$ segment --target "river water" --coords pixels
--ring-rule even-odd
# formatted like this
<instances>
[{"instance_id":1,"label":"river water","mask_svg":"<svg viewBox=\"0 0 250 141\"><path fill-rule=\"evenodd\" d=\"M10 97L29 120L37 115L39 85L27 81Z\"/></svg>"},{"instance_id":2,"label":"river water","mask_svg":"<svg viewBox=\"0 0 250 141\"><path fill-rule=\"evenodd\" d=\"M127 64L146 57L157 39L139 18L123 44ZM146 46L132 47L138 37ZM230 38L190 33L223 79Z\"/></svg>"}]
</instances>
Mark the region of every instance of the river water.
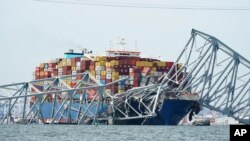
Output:
<instances>
[{"instance_id":1,"label":"river water","mask_svg":"<svg viewBox=\"0 0 250 141\"><path fill-rule=\"evenodd\" d=\"M177 141L181 140L186 141L219 141L223 140L228 141L229 139L229 126L117 126L113 126L101 125L97 126L85 125L0 125L0 141L63 141L125 141Z\"/></svg>"}]
</instances>

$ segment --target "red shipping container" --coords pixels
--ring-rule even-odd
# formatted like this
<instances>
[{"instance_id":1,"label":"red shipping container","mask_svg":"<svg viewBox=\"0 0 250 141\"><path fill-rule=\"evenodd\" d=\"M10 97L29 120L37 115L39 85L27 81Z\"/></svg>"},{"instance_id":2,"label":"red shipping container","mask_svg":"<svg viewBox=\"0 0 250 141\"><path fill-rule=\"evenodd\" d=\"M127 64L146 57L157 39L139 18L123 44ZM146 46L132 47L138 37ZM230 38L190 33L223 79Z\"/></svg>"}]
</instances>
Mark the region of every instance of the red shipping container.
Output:
<instances>
[{"instance_id":1,"label":"red shipping container","mask_svg":"<svg viewBox=\"0 0 250 141\"><path fill-rule=\"evenodd\" d=\"M65 75L71 75L72 73L72 71L71 70L67 70L67 74Z\"/></svg>"},{"instance_id":2,"label":"red shipping container","mask_svg":"<svg viewBox=\"0 0 250 141\"><path fill-rule=\"evenodd\" d=\"M63 71L62 75L63 73L63 75L67 75L67 71Z\"/></svg>"},{"instance_id":3,"label":"red shipping container","mask_svg":"<svg viewBox=\"0 0 250 141\"><path fill-rule=\"evenodd\" d=\"M94 71L95 70L95 66L92 66L92 64L89 68L89 70Z\"/></svg>"},{"instance_id":4,"label":"red shipping container","mask_svg":"<svg viewBox=\"0 0 250 141\"><path fill-rule=\"evenodd\" d=\"M42 69L43 68L37 67L36 68L36 72L40 72Z\"/></svg>"},{"instance_id":5,"label":"red shipping container","mask_svg":"<svg viewBox=\"0 0 250 141\"><path fill-rule=\"evenodd\" d=\"M36 70L35 75L37 76L41 75L40 74L39 70L38 73Z\"/></svg>"},{"instance_id":6,"label":"red shipping container","mask_svg":"<svg viewBox=\"0 0 250 141\"><path fill-rule=\"evenodd\" d=\"M72 80L71 85L72 88L76 86L76 82L73 81Z\"/></svg>"},{"instance_id":7,"label":"red shipping container","mask_svg":"<svg viewBox=\"0 0 250 141\"><path fill-rule=\"evenodd\" d=\"M56 67L56 63L49 63L49 68L55 68Z\"/></svg>"},{"instance_id":8,"label":"red shipping container","mask_svg":"<svg viewBox=\"0 0 250 141\"><path fill-rule=\"evenodd\" d=\"M77 75L76 78L77 80L81 80L82 79L82 75Z\"/></svg>"},{"instance_id":9,"label":"red shipping container","mask_svg":"<svg viewBox=\"0 0 250 141\"><path fill-rule=\"evenodd\" d=\"M40 76L36 75L35 77L35 81L36 80L40 79Z\"/></svg>"},{"instance_id":10,"label":"red shipping container","mask_svg":"<svg viewBox=\"0 0 250 141\"><path fill-rule=\"evenodd\" d=\"M173 67L171 66L175 63L173 62L166 62L166 66L169 67Z\"/></svg>"},{"instance_id":11,"label":"red shipping container","mask_svg":"<svg viewBox=\"0 0 250 141\"><path fill-rule=\"evenodd\" d=\"M139 83L138 82L134 82L133 85L133 87L138 87L139 85Z\"/></svg>"},{"instance_id":12,"label":"red shipping container","mask_svg":"<svg viewBox=\"0 0 250 141\"><path fill-rule=\"evenodd\" d=\"M71 62L71 66L74 67L76 67L76 62Z\"/></svg>"},{"instance_id":13,"label":"red shipping container","mask_svg":"<svg viewBox=\"0 0 250 141\"><path fill-rule=\"evenodd\" d=\"M47 78L51 77L51 72L49 71L45 71L44 73L44 77Z\"/></svg>"},{"instance_id":14,"label":"red shipping container","mask_svg":"<svg viewBox=\"0 0 250 141\"><path fill-rule=\"evenodd\" d=\"M106 83L111 83L113 81L110 79L106 79Z\"/></svg>"},{"instance_id":15,"label":"red shipping container","mask_svg":"<svg viewBox=\"0 0 250 141\"><path fill-rule=\"evenodd\" d=\"M63 71L66 72L67 70L71 70L71 66L63 66Z\"/></svg>"},{"instance_id":16,"label":"red shipping container","mask_svg":"<svg viewBox=\"0 0 250 141\"><path fill-rule=\"evenodd\" d=\"M95 61L90 60L92 61L90 61L90 66L95 66Z\"/></svg>"},{"instance_id":17,"label":"red shipping container","mask_svg":"<svg viewBox=\"0 0 250 141\"><path fill-rule=\"evenodd\" d=\"M58 69L52 69L52 72L57 72L58 74Z\"/></svg>"},{"instance_id":18,"label":"red shipping container","mask_svg":"<svg viewBox=\"0 0 250 141\"><path fill-rule=\"evenodd\" d=\"M80 62L81 58L79 57L75 57L77 58L71 58L71 63L73 63Z\"/></svg>"}]
</instances>

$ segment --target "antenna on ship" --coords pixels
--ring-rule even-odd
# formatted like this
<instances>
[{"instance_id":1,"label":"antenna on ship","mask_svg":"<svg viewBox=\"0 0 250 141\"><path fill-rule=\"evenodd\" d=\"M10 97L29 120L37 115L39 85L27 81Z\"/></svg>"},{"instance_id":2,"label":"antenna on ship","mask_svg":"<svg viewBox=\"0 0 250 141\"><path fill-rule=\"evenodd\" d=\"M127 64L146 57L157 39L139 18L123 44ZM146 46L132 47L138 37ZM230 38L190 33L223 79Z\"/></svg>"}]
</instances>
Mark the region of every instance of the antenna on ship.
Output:
<instances>
[{"instance_id":1,"label":"antenna on ship","mask_svg":"<svg viewBox=\"0 0 250 141\"><path fill-rule=\"evenodd\" d=\"M110 39L110 51L112 48L112 41Z\"/></svg>"},{"instance_id":2,"label":"antenna on ship","mask_svg":"<svg viewBox=\"0 0 250 141\"><path fill-rule=\"evenodd\" d=\"M116 44L118 44L120 48L121 51L124 51L124 45L126 44L125 40L126 39L121 37L117 39Z\"/></svg>"},{"instance_id":3,"label":"antenna on ship","mask_svg":"<svg viewBox=\"0 0 250 141\"><path fill-rule=\"evenodd\" d=\"M137 51L137 41L135 41L135 51Z\"/></svg>"}]
</instances>

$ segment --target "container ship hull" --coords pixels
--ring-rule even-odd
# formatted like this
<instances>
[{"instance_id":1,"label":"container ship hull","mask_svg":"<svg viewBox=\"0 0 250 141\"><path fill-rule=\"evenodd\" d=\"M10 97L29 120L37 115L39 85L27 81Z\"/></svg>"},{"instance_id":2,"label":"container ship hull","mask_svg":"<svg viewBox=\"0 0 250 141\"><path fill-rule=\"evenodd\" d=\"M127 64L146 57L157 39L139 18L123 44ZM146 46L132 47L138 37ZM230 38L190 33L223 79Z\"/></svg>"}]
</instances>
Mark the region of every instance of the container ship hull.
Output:
<instances>
[{"instance_id":1,"label":"container ship hull","mask_svg":"<svg viewBox=\"0 0 250 141\"><path fill-rule=\"evenodd\" d=\"M178 125L179 123L183 118L186 115L194 108L194 105L197 105L197 101L189 100L178 100L174 99L170 100L171 99L165 99L163 103L159 109L159 106L156 112L156 115L152 117L146 118L133 119L123 120L118 121L114 124L121 125Z\"/></svg>"},{"instance_id":2,"label":"container ship hull","mask_svg":"<svg viewBox=\"0 0 250 141\"><path fill-rule=\"evenodd\" d=\"M183 117L189 113L194 107L196 104L197 106L197 101L191 100L169 99L165 99L161 107L158 107L155 116L147 118L128 119L120 120L114 120L113 123L115 125L176 125L181 121ZM56 123L63 124L69 122L73 124L77 124L77 120L79 115L79 112L80 106L83 113L87 109L88 105L89 104L86 104L72 103L70 111L63 114L63 107L60 112L58 112L54 119ZM62 103L55 103L55 107L53 102L45 102L41 107L41 114L39 114L39 119L43 119L43 122L48 124L50 123L52 119L51 117L57 113L53 111L52 107L54 107L54 111L58 111L58 110L62 105ZM106 104L101 104L97 110L97 103L94 103L92 107L86 112L86 116L90 118L93 118L95 112L97 111L100 116L101 115L104 114L108 112L108 105ZM135 103L132 104L135 108L139 105ZM103 120L102 124L108 124L108 122ZM92 119L87 122L92 123ZM136 114L131 112L130 115ZM38 109L34 109L34 111L36 110Z\"/></svg>"}]
</instances>

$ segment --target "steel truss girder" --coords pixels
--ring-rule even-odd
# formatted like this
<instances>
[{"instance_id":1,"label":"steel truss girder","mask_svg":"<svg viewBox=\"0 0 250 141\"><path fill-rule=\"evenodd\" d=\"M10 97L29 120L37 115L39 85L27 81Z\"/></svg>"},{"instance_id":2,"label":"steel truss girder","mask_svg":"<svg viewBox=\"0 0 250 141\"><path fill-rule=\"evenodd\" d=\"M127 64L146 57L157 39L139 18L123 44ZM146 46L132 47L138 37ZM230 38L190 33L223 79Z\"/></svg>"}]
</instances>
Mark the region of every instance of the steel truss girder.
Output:
<instances>
[{"instance_id":1,"label":"steel truss girder","mask_svg":"<svg viewBox=\"0 0 250 141\"><path fill-rule=\"evenodd\" d=\"M250 124L250 82L249 84L250 76L250 62L245 58L225 44L218 39L212 36L194 29L191 31L191 36L188 42L176 61L162 81L162 85L165 87L172 87L173 84L168 84L172 80L173 82L173 73L178 77L182 72L186 72L183 77L182 80L176 89L177 89L176 95L179 96L184 92L188 92L192 94L199 94L199 103L203 106L222 113L232 117L238 120L242 123L246 124ZM174 72L176 67L177 63L183 63L183 65L178 71Z\"/></svg>"},{"instance_id":2,"label":"steel truss girder","mask_svg":"<svg viewBox=\"0 0 250 141\"><path fill-rule=\"evenodd\" d=\"M107 84L101 84L96 80L87 72L80 74L76 74L82 76L82 79L78 81L74 87L69 86L64 80L69 80L73 81L72 78L77 75L71 75L55 78L51 78L32 81L24 83L19 83L0 86L0 89L7 89L13 91L17 91L11 96L8 95L4 97L0 97L0 102L5 101L9 102L8 112L5 113L3 118L1 118L1 124L6 123L6 118L7 120L11 119L11 114L16 103L16 101L24 99L24 105L21 118L19 115L19 121L17 122L28 124L36 122L48 123L52 124L59 123L63 118L65 123L90 124L85 122L85 118L89 118L92 123L95 124L102 120L108 120L110 117L100 117L98 111L99 107L101 107L104 102L103 98L109 97L112 99L109 105L114 109L113 120L123 120L141 118L150 117L155 116L153 107L157 106L157 100L156 95L159 95L159 93L155 93L159 86L158 84L150 85L131 89L124 93L120 94L114 94L112 95L108 94L104 91L106 87L111 86L127 79L128 77L117 80ZM50 121L46 121L41 111L44 103L48 101L52 94L54 102L53 100L52 110L51 114ZM85 101L86 107L83 106L84 96L89 89L93 89L97 90L95 95L91 101ZM78 90L84 91L81 97L79 107L72 107L72 101ZM57 97L63 93L67 93L66 97L62 98L60 107L56 108L55 104L59 101ZM118 106L123 104L123 107L127 107L127 110L131 110L137 115L130 115L122 110L125 110ZM134 108L131 104L130 101L136 97L138 97L138 107ZM77 112L77 118L72 120L71 116L71 111ZM29 103L32 97L36 99L33 104L33 105L29 107ZM143 101L146 99L152 99L151 104L149 105ZM40 90L41 85L45 89ZM21 88L11 88L17 86ZM95 107L95 112L91 111Z\"/></svg>"}]
</instances>

